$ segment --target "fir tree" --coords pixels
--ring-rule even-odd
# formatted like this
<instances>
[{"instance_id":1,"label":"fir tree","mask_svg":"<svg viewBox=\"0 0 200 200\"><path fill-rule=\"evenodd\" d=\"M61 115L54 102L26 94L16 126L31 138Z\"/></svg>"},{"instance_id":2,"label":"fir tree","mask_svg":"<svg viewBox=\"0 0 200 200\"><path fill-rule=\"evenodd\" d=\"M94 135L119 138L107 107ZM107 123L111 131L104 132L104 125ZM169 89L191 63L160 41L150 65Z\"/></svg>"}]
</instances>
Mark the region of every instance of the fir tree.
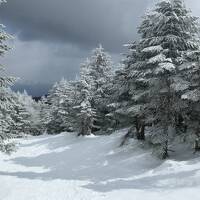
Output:
<instances>
[{"instance_id":1,"label":"fir tree","mask_svg":"<svg viewBox=\"0 0 200 200\"><path fill-rule=\"evenodd\" d=\"M79 101L77 106L74 107L77 111L78 124L79 130L79 136L82 135L82 136L91 134L94 127L95 127L94 124L96 117L96 110L92 107L91 103L93 99L94 95L94 89L93 91L94 83L93 78L90 73L90 62L87 58L86 62L81 65L80 80L79 84L77 86L78 93L78 97Z\"/></svg>"},{"instance_id":2,"label":"fir tree","mask_svg":"<svg viewBox=\"0 0 200 200\"><path fill-rule=\"evenodd\" d=\"M47 128L47 132L52 134L59 133L65 131L73 131L74 117L73 108L76 102L75 92L76 92L75 84L74 82L70 82L64 79L63 78L60 82L55 84L50 92L49 96L47 98L47 103L45 103L45 108L44 112L47 114L45 118L47 119L48 118ZM47 105L50 105L50 115L47 113L48 109Z\"/></svg>"},{"instance_id":3,"label":"fir tree","mask_svg":"<svg viewBox=\"0 0 200 200\"><path fill-rule=\"evenodd\" d=\"M132 45L130 49L131 51L126 60L124 73L128 80L127 84L128 88L128 95L131 95L132 103L139 105L139 103L145 99L142 106L142 115L145 114L145 123L153 125L155 130L157 129L151 137L151 141L154 145L162 158L168 157L168 145L170 141L169 129L177 126L177 116L179 117L182 109L184 109L180 96L188 89L190 84L184 78L181 74L182 70L181 65L187 61L187 60L185 55L190 51L194 51L198 50L198 42L196 41L197 29L197 18L191 16L189 11L185 7L184 3L180 0L164 1L165 0L159 2L153 12L147 14L144 18L138 32L141 36L141 39L137 45Z\"/></svg>"},{"instance_id":4,"label":"fir tree","mask_svg":"<svg viewBox=\"0 0 200 200\"><path fill-rule=\"evenodd\" d=\"M48 124L49 124L51 120L50 113L51 112L50 109L51 109L49 104L48 101L47 97L43 96L41 99L41 101L39 101L40 109L39 115L40 123L40 132L41 134L46 133L48 128Z\"/></svg>"},{"instance_id":5,"label":"fir tree","mask_svg":"<svg viewBox=\"0 0 200 200\"><path fill-rule=\"evenodd\" d=\"M107 106L110 96L112 75L113 65L110 55L107 53L101 45L99 45L99 47L93 50L92 53L91 57L88 59L86 63L87 67L87 73L86 75L88 80L87 81L89 86L91 87L87 89L90 90L90 101L89 99L92 108L97 111L96 112L96 118L94 122L95 126L93 131L102 130L106 125L106 114L108 114L108 111Z\"/></svg>"},{"instance_id":6,"label":"fir tree","mask_svg":"<svg viewBox=\"0 0 200 200\"><path fill-rule=\"evenodd\" d=\"M12 133L13 131L16 137L21 137L25 135L31 134L34 135L34 126L36 122L36 119L33 117L35 110L33 107L33 104L34 102L30 96L24 90L24 93L18 93L20 92L14 93L13 91L13 99L14 103L12 115L12 119L13 119L15 123L13 128L12 129Z\"/></svg>"},{"instance_id":7,"label":"fir tree","mask_svg":"<svg viewBox=\"0 0 200 200\"><path fill-rule=\"evenodd\" d=\"M12 105L12 100L11 102L10 96L7 96L7 87L13 83L14 82L14 78L10 77L8 77L5 75L5 71L3 66L1 66L0 69L0 150L6 152L10 152L8 151L12 150L13 144L5 143L6 140L11 138L12 136L11 132L10 131L10 124L14 123L13 122L11 116L10 118L10 113ZM4 30L4 26L2 25L0 25L0 56L4 56L4 55L10 48L7 46L6 41L11 38L10 37ZM0 3L4 2L5 1L0 1Z\"/></svg>"},{"instance_id":8,"label":"fir tree","mask_svg":"<svg viewBox=\"0 0 200 200\"><path fill-rule=\"evenodd\" d=\"M185 126L185 130L189 130L187 132L191 133L190 134L186 134L184 140L191 141L194 145L194 149L195 151L200 150L200 111L200 103L200 61L199 63L200 56L200 48L199 50L193 51L188 52L186 56L187 60L187 62L182 64L180 67L181 69L182 75L189 84L189 87L181 97L183 100L185 104L185 109L183 110Z\"/></svg>"}]
</instances>

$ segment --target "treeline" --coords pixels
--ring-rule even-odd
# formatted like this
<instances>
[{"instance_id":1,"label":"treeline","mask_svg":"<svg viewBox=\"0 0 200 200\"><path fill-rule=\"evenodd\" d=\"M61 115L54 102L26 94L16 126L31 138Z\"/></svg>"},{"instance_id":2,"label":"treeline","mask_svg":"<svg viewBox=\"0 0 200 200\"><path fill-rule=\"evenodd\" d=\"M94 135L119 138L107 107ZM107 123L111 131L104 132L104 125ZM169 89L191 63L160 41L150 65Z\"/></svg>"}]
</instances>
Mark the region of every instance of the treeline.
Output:
<instances>
[{"instance_id":1,"label":"treeline","mask_svg":"<svg viewBox=\"0 0 200 200\"><path fill-rule=\"evenodd\" d=\"M121 68L114 72L115 67L112 62L111 57L104 50L101 45L93 51L91 55L80 67L80 78L73 81L68 81L64 79L54 85L50 91L48 96L43 98L40 104L39 114L38 133L46 132L50 134L56 134L65 131L77 132L79 136L92 134L108 134L119 128L130 127L129 131L123 140L122 145L130 138L134 138L141 141L144 144L148 144L159 157L163 159L167 158L173 144L184 143L190 145L195 151L200 150L200 60L199 29L198 18L192 16L190 12L185 6L182 0L161 0L156 6L154 10L145 15L138 29L140 39L127 45L128 49L121 64Z\"/></svg>"}]
</instances>

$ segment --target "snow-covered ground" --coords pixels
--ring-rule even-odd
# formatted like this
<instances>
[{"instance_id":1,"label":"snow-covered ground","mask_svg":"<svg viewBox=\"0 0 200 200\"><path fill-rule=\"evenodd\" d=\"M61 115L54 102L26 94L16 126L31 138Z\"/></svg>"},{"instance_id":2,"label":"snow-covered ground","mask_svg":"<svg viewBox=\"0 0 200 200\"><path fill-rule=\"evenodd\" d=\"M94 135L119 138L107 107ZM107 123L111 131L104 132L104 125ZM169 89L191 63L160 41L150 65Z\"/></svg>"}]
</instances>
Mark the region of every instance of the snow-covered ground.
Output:
<instances>
[{"instance_id":1,"label":"snow-covered ground","mask_svg":"<svg viewBox=\"0 0 200 200\"><path fill-rule=\"evenodd\" d=\"M20 140L19 150L10 156L0 154L0 200L147 200L175 200L179 199L183 200L187 200L191 199L196 200L200 200L200 158L193 158L189 160L168 160L163 162L157 159L145 150L142 150L135 145L119 148L120 141L124 131L109 136L91 137L83 137L77 138L72 134L64 133L60 135L52 136L31 137L27 139Z\"/></svg>"}]
</instances>

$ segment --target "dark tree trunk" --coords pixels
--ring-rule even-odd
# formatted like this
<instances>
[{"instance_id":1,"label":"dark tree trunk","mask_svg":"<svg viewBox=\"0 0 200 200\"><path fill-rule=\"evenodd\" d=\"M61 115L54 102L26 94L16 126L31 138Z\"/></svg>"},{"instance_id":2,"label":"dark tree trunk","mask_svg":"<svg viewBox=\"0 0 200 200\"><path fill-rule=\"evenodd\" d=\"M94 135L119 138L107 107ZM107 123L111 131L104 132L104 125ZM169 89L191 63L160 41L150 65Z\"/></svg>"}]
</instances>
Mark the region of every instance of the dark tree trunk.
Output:
<instances>
[{"instance_id":1,"label":"dark tree trunk","mask_svg":"<svg viewBox=\"0 0 200 200\"><path fill-rule=\"evenodd\" d=\"M197 140L195 140L194 144L194 148L195 152L200 151L199 141Z\"/></svg>"},{"instance_id":2,"label":"dark tree trunk","mask_svg":"<svg viewBox=\"0 0 200 200\"><path fill-rule=\"evenodd\" d=\"M164 144L163 142L162 152L161 159L163 159L163 160L168 158L169 157L168 148L168 128L167 123L164 127L163 133L164 131L164 137L166 137Z\"/></svg>"},{"instance_id":3,"label":"dark tree trunk","mask_svg":"<svg viewBox=\"0 0 200 200\"><path fill-rule=\"evenodd\" d=\"M165 145L163 149L162 159L164 160L168 158L169 157L168 150L168 140L167 142L166 140Z\"/></svg>"},{"instance_id":4,"label":"dark tree trunk","mask_svg":"<svg viewBox=\"0 0 200 200\"><path fill-rule=\"evenodd\" d=\"M139 131L139 135L138 140L145 140L145 126L143 122L141 125L141 127Z\"/></svg>"},{"instance_id":5,"label":"dark tree trunk","mask_svg":"<svg viewBox=\"0 0 200 200\"><path fill-rule=\"evenodd\" d=\"M199 135L200 127L199 129L200 125L198 125L198 126L195 133L196 137L196 139L194 143L194 153L197 153L195 152L200 151L200 144L199 146L200 140L200 133Z\"/></svg>"},{"instance_id":6,"label":"dark tree trunk","mask_svg":"<svg viewBox=\"0 0 200 200\"><path fill-rule=\"evenodd\" d=\"M145 140L145 124L142 120L137 117L136 118L136 136L138 140Z\"/></svg>"},{"instance_id":7,"label":"dark tree trunk","mask_svg":"<svg viewBox=\"0 0 200 200\"><path fill-rule=\"evenodd\" d=\"M176 114L175 117L176 129L177 135L181 130L181 132L186 133L187 132L187 128L188 128L182 115L183 114L178 113L180 114Z\"/></svg>"},{"instance_id":8,"label":"dark tree trunk","mask_svg":"<svg viewBox=\"0 0 200 200\"><path fill-rule=\"evenodd\" d=\"M121 143L120 146L124 146L129 139L134 137L135 127L134 126L130 128L128 132L123 138Z\"/></svg>"}]
</instances>

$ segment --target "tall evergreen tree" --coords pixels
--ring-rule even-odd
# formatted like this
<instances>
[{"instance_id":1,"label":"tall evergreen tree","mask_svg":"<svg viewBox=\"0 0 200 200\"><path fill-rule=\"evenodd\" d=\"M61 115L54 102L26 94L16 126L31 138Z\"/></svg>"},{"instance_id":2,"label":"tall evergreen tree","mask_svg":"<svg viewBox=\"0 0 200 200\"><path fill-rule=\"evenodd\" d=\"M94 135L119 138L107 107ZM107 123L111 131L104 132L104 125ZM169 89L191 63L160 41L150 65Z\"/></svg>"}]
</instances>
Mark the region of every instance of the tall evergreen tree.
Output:
<instances>
[{"instance_id":1,"label":"tall evergreen tree","mask_svg":"<svg viewBox=\"0 0 200 200\"><path fill-rule=\"evenodd\" d=\"M139 102L145 100L145 109L142 108L142 113L145 113L145 123L151 122L156 130L157 129L151 137L151 141L159 152L159 154L162 158L166 158L168 155L168 144L170 141L169 129L177 126L177 121L180 122L181 120L177 120L180 116L181 111L184 107L180 97L189 87L190 84L184 78L181 74L182 70L181 65L187 61L187 60L185 55L190 51L195 51L199 49L199 44L196 39L198 31L197 18L191 16L189 11L186 9L182 0L161 0L156 6L156 8L145 16L140 26L138 31L141 36L141 38L137 45L130 47L131 52L128 56L126 61L125 74L128 78L128 94L132 96L132 101L138 105Z\"/></svg>"},{"instance_id":2,"label":"tall evergreen tree","mask_svg":"<svg viewBox=\"0 0 200 200\"><path fill-rule=\"evenodd\" d=\"M93 50L92 55L89 59L88 62L88 74L90 77L92 82L92 89L94 93L95 98L93 99L93 103L94 103L97 108L99 104L100 105L102 106L106 93L105 94L107 84L111 81L112 73L112 63L111 58L109 54L105 52L104 48L100 45L99 46L99 47Z\"/></svg>"},{"instance_id":3,"label":"tall evergreen tree","mask_svg":"<svg viewBox=\"0 0 200 200\"><path fill-rule=\"evenodd\" d=\"M110 55L107 53L100 44L99 47L93 50L91 57L87 59L87 60L81 67L81 73L80 88L82 88L80 94L82 101L80 104L82 108L81 116L86 119L86 118L90 119L88 123L90 127L90 132L97 132L95 131L106 129L108 122L106 116L108 114L108 110L107 105L111 94L111 90L112 68L112 63Z\"/></svg>"},{"instance_id":4,"label":"tall evergreen tree","mask_svg":"<svg viewBox=\"0 0 200 200\"><path fill-rule=\"evenodd\" d=\"M10 124L13 124L11 116L10 118L10 113L12 105L12 102L9 95L8 94L7 87L13 83L14 82L14 78L6 76L5 73L5 68L2 66L0 66L0 150L9 152L12 148L13 146L14 145L5 143L5 139L6 140L12 137L12 135L10 132ZM2 25L0 25L0 56L4 56L4 55L10 48L7 46L6 41L11 38L10 37L4 30L4 26ZM0 4L4 2L6 1L0 1Z\"/></svg>"},{"instance_id":5,"label":"tall evergreen tree","mask_svg":"<svg viewBox=\"0 0 200 200\"><path fill-rule=\"evenodd\" d=\"M186 81L190 83L189 87L188 88L182 96L181 96L186 105L184 111L183 109L184 118L186 122L186 127L184 128L187 128L190 134L185 135L184 139L190 142L191 141L194 145L194 149L195 151L200 150L200 98L200 50L195 51L188 52L186 56L187 60L187 62L182 64L180 67L182 72L182 76L184 77Z\"/></svg>"},{"instance_id":6,"label":"tall evergreen tree","mask_svg":"<svg viewBox=\"0 0 200 200\"><path fill-rule=\"evenodd\" d=\"M88 58L86 61L86 62L81 65L80 77L80 81L78 85L77 86L78 94L78 98L79 100L77 106L75 106L76 111L77 109L77 113L79 132L78 136L82 135L82 136L91 134L94 127L95 127L94 123L96 119L96 110L93 108L91 103L94 97L94 89L93 91L94 83L93 78L90 73L90 62Z\"/></svg>"},{"instance_id":7,"label":"tall evergreen tree","mask_svg":"<svg viewBox=\"0 0 200 200\"><path fill-rule=\"evenodd\" d=\"M106 125L106 115L108 112L107 106L108 102L109 97L110 98L111 85L112 76L113 64L111 60L111 56L107 53L101 45L98 46L100 47L98 47L92 51L92 56L88 59L87 64L87 76L90 80L89 79L88 83L91 87L90 90L91 96L90 103L92 108L96 110L97 114L96 116L96 120L94 122L95 126L94 131L97 130L103 129Z\"/></svg>"}]
</instances>

